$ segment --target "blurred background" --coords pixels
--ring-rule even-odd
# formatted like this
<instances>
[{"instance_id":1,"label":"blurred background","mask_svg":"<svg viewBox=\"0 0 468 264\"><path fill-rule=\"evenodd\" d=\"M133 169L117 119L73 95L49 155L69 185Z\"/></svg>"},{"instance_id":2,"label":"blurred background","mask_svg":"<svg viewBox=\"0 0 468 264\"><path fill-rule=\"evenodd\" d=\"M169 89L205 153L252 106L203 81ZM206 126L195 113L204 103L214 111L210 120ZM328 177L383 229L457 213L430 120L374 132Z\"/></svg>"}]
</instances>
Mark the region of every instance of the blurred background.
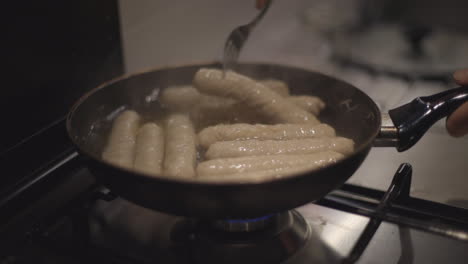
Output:
<instances>
[{"instance_id":1,"label":"blurred background","mask_svg":"<svg viewBox=\"0 0 468 264\"><path fill-rule=\"evenodd\" d=\"M170 1L154 0L114 0L68 2L47 0L28 4L11 2L7 4L6 26L3 44L7 68L2 99L3 127L0 148L3 165L11 170L6 177L17 178L18 170L6 161L13 156L23 156L29 165L66 140L66 136L54 137L51 141L35 140L35 136L61 122L74 101L86 91L113 77L154 67L219 60L225 39L233 27L248 22L258 11L253 0L174 0ZM292 65L322 72L350 82L370 95L384 112L419 96L435 93L455 86L450 75L455 69L468 67L468 2L463 0L275 0L270 10L251 36L241 55L241 61L256 61ZM380 189L386 188L400 162L410 162L414 168L412 196L468 208L468 161L468 139L451 139L445 131L443 119L412 149L404 153L398 153L392 149L374 148L360 170L351 178L350 182Z\"/></svg>"}]
</instances>

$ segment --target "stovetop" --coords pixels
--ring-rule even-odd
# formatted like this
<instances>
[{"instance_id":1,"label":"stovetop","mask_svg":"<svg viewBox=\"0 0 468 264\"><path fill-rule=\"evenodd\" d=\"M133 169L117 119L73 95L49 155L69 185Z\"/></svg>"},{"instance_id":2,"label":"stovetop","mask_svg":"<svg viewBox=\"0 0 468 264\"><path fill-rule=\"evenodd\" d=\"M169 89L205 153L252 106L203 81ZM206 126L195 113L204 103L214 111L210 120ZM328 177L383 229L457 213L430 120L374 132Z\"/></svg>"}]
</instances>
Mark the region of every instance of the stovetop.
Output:
<instances>
[{"instance_id":1,"label":"stovetop","mask_svg":"<svg viewBox=\"0 0 468 264\"><path fill-rule=\"evenodd\" d=\"M322 199L281 214L290 217L300 226L294 225L294 230L282 227L273 232L269 228L258 231L230 234L216 231L215 239L201 227L214 221L178 217L146 209L123 199L95 182L79 155L72 152L62 160L42 173L42 179L25 185L1 203L1 220L0 263L88 263L92 262L119 263L236 263L237 258L228 258L220 262L206 257L207 252L218 252L217 256L242 256L242 247L250 248L254 252L265 252L258 256L269 256L254 263L310 263L369 263L464 263L468 255L468 210L409 197L412 169L409 164L402 164L398 169L387 192L347 184ZM247 260L242 263L253 263ZM236 248L233 254L232 247Z\"/></svg>"},{"instance_id":2,"label":"stovetop","mask_svg":"<svg viewBox=\"0 0 468 264\"><path fill-rule=\"evenodd\" d=\"M270 263L310 263L310 257L330 263L348 262L367 263L465 263L468 256L468 219L467 204L466 149L467 139L449 139L441 121L411 150L402 154L390 149L373 149L363 165L345 185L321 199L285 213L305 220L306 228L299 232L286 232L298 241L283 260ZM15 180L20 173L26 175L13 184L0 187L0 263L193 263L197 251L189 242L197 241L194 235L200 230L191 224L201 220L177 217L146 209L125 200L98 184L67 140L63 123L53 124L53 132L33 139L35 143L20 148L13 156L5 157L7 178ZM242 6L238 2L206 0L193 3L176 0L156 17L152 11L161 9L158 1L141 3L121 1L120 6L123 45L127 72L134 72L144 67L211 60L219 55L226 32L252 17L256 11L249 5ZM409 81L382 75L371 75L358 69L340 68L328 61L332 50L320 34L314 33L299 17L305 14L311 16L316 9L308 9L310 1L304 0L277 1L242 52L241 59L294 65L320 71L350 82L369 94L384 112L415 97L447 89L451 84L413 80ZM279 241L278 252L287 247L288 241L274 238L265 242ZM229 11L223 17L224 23L218 23L217 13L223 8ZM410 165L402 162L410 162L414 167L414 174ZM16 159L21 160L22 167L17 165ZM55 139L56 145L47 144ZM243 240L244 245L253 243ZM207 252L205 247L199 252Z\"/></svg>"}]
</instances>

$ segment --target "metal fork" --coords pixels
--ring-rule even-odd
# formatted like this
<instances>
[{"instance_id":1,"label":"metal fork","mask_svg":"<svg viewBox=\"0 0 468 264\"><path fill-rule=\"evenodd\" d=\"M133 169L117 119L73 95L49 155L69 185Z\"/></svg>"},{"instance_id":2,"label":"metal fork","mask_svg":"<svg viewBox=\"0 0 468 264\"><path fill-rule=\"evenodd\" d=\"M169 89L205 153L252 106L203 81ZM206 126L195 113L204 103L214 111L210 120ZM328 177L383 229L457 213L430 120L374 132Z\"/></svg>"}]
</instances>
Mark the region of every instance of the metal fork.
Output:
<instances>
[{"instance_id":1,"label":"metal fork","mask_svg":"<svg viewBox=\"0 0 468 264\"><path fill-rule=\"evenodd\" d=\"M270 6L273 0L268 0L263 8L257 16L248 24L236 27L230 34L227 39L224 46L223 61L223 73L232 68L235 62L236 63L242 48L250 33L253 29L263 17Z\"/></svg>"}]
</instances>

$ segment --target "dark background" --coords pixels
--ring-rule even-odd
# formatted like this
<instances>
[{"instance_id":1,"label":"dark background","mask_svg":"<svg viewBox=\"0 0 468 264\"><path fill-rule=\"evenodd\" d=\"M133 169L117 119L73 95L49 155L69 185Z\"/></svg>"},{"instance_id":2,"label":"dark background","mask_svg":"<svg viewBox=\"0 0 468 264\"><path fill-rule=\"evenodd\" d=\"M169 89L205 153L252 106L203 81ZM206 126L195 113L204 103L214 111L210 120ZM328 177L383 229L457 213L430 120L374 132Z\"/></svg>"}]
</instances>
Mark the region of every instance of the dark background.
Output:
<instances>
[{"instance_id":1,"label":"dark background","mask_svg":"<svg viewBox=\"0 0 468 264\"><path fill-rule=\"evenodd\" d=\"M2 100L0 107L1 118L0 154L6 155L33 135L64 117L74 101L86 91L105 81L123 73L117 1L111 0L103 0L57 1L45 0L43 1L10 1L2 6L3 26L1 44L3 48L2 63L4 68L1 88Z\"/></svg>"}]
</instances>

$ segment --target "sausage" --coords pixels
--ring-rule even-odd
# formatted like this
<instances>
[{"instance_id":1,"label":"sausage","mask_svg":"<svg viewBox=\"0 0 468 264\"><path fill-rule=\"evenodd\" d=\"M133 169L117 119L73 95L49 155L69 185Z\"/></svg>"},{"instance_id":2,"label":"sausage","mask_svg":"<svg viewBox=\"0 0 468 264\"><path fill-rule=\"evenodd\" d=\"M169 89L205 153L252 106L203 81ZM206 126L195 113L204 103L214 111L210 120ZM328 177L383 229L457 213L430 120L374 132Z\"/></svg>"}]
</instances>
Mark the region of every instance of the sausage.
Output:
<instances>
[{"instance_id":1,"label":"sausage","mask_svg":"<svg viewBox=\"0 0 468 264\"><path fill-rule=\"evenodd\" d=\"M325 151L325 152L303 155L271 155L253 156L210 160L199 163L197 169L197 176L202 177L212 175L221 175L219 176L230 174L252 172L266 170L291 168L308 165L315 164L315 166L320 167L333 163L344 157L343 154L331 151Z\"/></svg>"},{"instance_id":2,"label":"sausage","mask_svg":"<svg viewBox=\"0 0 468 264\"><path fill-rule=\"evenodd\" d=\"M229 107L236 103L236 100L229 98L207 95L202 93L201 95L200 93L199 107L206 109L210 109L212 110L219 109L223 109L227 107Z\"/></svg>"},{"instance_id":3,"label":"sausage","mask_svg":"<svg viewBox=\"0 0 468 264\"><path fill-rule=\"evenodd\" d=\"M136 138L135 156L134 165L134 169L141 172L154 175L160 175L162 172L162 163L164 155L164 139L163 130L159 126L154 123L147 123L138 130Z\"/></svg>"},{"instance_id":4,"label":"sausage","mask_svg":"<svg viewBox=\"0 0 468 264\"><path fill-rule=\"evenodd\" d=\"M174 87L169 87L162 90L160 100L161 104L165 107L173 111L185 112L189 111L192 107L198 103L200 99L200 94L197 89L191 86L172 86Z\"/></svg>"},{"instance_id":5,"label":"sausage","mask_svg":"<svg viewBox=\"0 0 468 264\"><path fill-rule=\"evenodd\" d=\"M259 82L269 88L273 91L284 97L293 104L306 111L313 114L313 115L318 116L321 110L325 107L325 103L319 98L314 96L306 96L308 95L300 96L290 96L289 86L284 82L279 80L269 79L266 80L260 80Z\"/></svg>"},{"instance_id":6,"label":"sausage","mask_svg":"<svg viewBox=\"0 0 468 264\"><path fill-rule=\"evenodd\" d=\"M208 107L201 105L197 107L190 113L191 117L195 124L198 131L199 130L211 126L219 124L247 123L251 124L262 123L267 119L256 111L239 103L234 104L227 104L222 106L212 107Z\"/></svg>"},{"instance_id":7,"label":"sausage","mask_svg":"<svg viewBox=\"0 0 468 264\"><path fill-rule=\"evenodd\" d=\"M335 131L331 126L324 124L315 125L309 123L305 124L287 124L267 125L255 124L257 125L243 124L219 125L208 127L200 131L198 135L199 142L201 146L207 148L212 144L219 141L247 140L251 139L266 140L284 140L310 138L333 137L335 136Z\"/></svg>"},{"instance_id":8,"label":"sausage","mask_svg":"<svg viewBox=\"0 0 468 264\"><path fill-rule=\"evenodd\" d=\"M272 123L270 118L263 113L258 111L253 107L247 106L243 103L238 103L231 99L214 96L208 96L201 94L199 105L197 105L191 113L191 116L199 128L203 128L209 126L219 124L242 123L248 123L252 124L259 123ZM284 98L302 109L315 115L318 115L325 106L325 103L317 97L311 96L289 96Z\"/></svg>"},{"instance_id":9,"label":"sausage","mask_svg":"<svg viewBox=\"0 0 468 264\"><path fill-rule=\"evenodd\" d=\"M320 98L313 96L291 96L287 98L287 100L296 105L302 109L315 115L319 115L322 109L323 110L325 106L325 104Z\"/></svg>"},{"instance_id":10,"label":"sausage","mask_svg":"<svg viewBox=\"0 0 468 264\"><path fill-rule=\"evenodd\" d=\"M107 144L102 154L102 159L118 166L129 168L133 167L134 156L136 136L140 121L140 116L135 111L127 110L123 112L114 120Z\"/></svg>"},{"instance_id":11,"label":"sausage","mask_svg":"<svg viewBox=\"0 0 468 264\"><path fill-rule=\"evenodd\" d=\"M351 154L354 149L354 142L348 138L338 137L333 137L331 138L299 139L287 140L262 140L229 141L217 142L211 145L206 152L204 156L208 159L225 158L262 155L293 154L308 154L322 152L328 150L334 151L346 155Z\"/></svg>"},{"instance_id":12,"label":"sausage","mask_svg":"<svg viewBox=\"0 0 468 264\"><path fill-rule=\"evenodd\" d=\"M267 79L265 80L260 80L259 82L264 85L271 89L273 91L284 97L289 96L290 93L288 85L284 82L279 80L271 79Z\"/></svg>"},{"instance_id":13,"label":"sausage","mask_svg":"<svg viewBox=\"0 0 468 264\"><path fill-rule=\"evenodd\" d=\"M195 123L198 128L203 128L214 125L219 124L246 123L252 124L261 123L271 123L269 118L263 114L258 112L252 107L247 106L242 103L237 103L231 99L214 96L208 96L201 94L199 104L194 107L190 114ZM310 96L292 96L284 98L301 108L313 114L318 115L325 105L318 97Z\"/></svg>"},{"instance_id":14,"label":"sausage","mask_svg":"<svg viewBox=\"0 0 468 264\"><path fill-rule=\"evenodd\" d=\"M168 176L179 177L187 177L185 178L195 177L195 166L197 154L196 149L196 137L193 125L188 115L175 113L168 116L166 126L166 149L164 163L164 174Z\"/></svg>"},{"instance_id":15,"label":"sausage","mask_svg":"<svg viewBox=\"0 0 468 264\"><path fill-rule=\"evenodd\" d=\"M232 98L251 107L270 119L275 123L305 123L318 124L320 123L314 115L296 106L277 93L273 91L264 85L253 80L245 76L229 71L224 78L221 70L213 69L200 69L195 75L193 83L198 90L204 93L220 96Z\"/></svg>"},{"instance_id":16,"label":"sausage","mask_svg":"<svg viewBox=\"0 0 468 264\"><path fill-rule=\"evenodd\" d=\"M242 106L233 99L223 97L200 94L200 99L198 104L190 112L190 116L194 123L196 130L218 124L226 124L242 122L243 123L256 123L257 121L262 119L256 112L246 108L244 104Z\"/></svg>"},{"instance_id":17,"label":"sausage","mask_svg":"<svg viewBox=\"0 0 468 264\"><path fill-rule=\"evenodd\" d=\"M336 162L331 162L327 164L318 165L314 163L296 167L291 167L274 169L264 170L249 172L229 174L220 175L216 174L211 175L207 175L197 178L201 181L212 182L217 182L222 181L223 183L228 182L232 182L236 183L243 182L259 182L276 179L287 177L313 171L332 164Z\"/></svg>"},{"instance_id":18,"label":"sausage","mask_svg":"<svg viewBox=\"0 0 468 264\"><path fill-rule=\"evenodd\" d=\"M204 94L201 94L199 102L190 113L191 118L194 122L196 129L200 129L209 126L217 124L226 124L234 122L240 116L236 109L236 104L235 100L216 96L212 96Z\"/></svg>"}]
</instances>

